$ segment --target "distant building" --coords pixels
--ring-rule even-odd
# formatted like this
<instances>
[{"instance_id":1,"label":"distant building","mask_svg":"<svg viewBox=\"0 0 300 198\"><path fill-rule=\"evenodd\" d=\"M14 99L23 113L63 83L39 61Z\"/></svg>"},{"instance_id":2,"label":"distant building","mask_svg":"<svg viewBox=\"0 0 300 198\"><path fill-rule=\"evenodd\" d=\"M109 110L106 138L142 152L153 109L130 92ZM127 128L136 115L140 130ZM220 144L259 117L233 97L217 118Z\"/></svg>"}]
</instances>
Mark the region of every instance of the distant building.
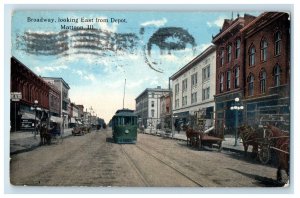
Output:
<instances>
[{"instance_id":1,"label":"distant building","mask_svg":"<svg viewBox=\"0 0 300 198\"><path fill-rule=\"evenodd\" d=\"M169 78L172 80L172 93L173 119L174 125L180 124L187 123L191 121L191 116L194 116L199 110L204 111L207 119L206 128L211 127L213 123L215 105L214 101L215 87L216 56L216 50L215 46L211 45L200 54L188 63L178 71Z\"/></svg>"},{"instance_id":2,"label":"distant building","mask_svg":"<svg viewBox=\"0 0 300 198\"><path fill-rule=\"evenodd\" d=\"M61 113L63 116L63 118L64 128L68 128L70 118L69 115L69 111L68 107L69 105L69 101L68 92L70 88L68 84L62 79L64 78L54 77L43 77L44 81L45 81L55 86L60 92L61 96L60 100L61 106Z\"/></svg>"},{"instance_id":3,"label":"distant building","mask_svg":"<svg viewBox=\"0 0 300 198\"><path fill-rule=\"evenodd\" d=\"M144 125L145 128L149 127L156 128L160 122L160 97L165 94L170 92L169 91L168 89L163 89L159 86L156 88L148 88L143 91L135 100L136 100L136 114L138 117L138 121L140 125Z\"/></svg>"},{"instance_id":4,"label":"distant building","mask_svg":"<svg viewBox=\"0 0 300 198\"><path fill-rule=\"evenodd\" d=\"M275 12L264 12L241 30L244 36L245 42L245 101L245 122L253 126L265 124L266 121L275 125L281 125L282 129L287 129L289 127L290 113L290 25L289 16L287 13Z\"/></svg>"},{"instance_id":5,"label":"distant building","mask_svg":"<svg viewBox=\"0 0 300 198\"><path fill-rule=\"evenodd\" d=\"M80 121L83 121L83 119L84 113L83 115L84 110L84 106L82 105L77 105L78 109L78 119L80 119Z\"/></svg>"},{"instance_id":6,"label":"distant building","mask_svg":"<svg viewBox=\"0 0 300 198\"><path fill-rule=\"evenodd\" d=\"M160 98L160 112L161 126L160 124L161 129L171 129L171 98L170 93L171 92L163 94Z\"/></svg>"}]
</instances>

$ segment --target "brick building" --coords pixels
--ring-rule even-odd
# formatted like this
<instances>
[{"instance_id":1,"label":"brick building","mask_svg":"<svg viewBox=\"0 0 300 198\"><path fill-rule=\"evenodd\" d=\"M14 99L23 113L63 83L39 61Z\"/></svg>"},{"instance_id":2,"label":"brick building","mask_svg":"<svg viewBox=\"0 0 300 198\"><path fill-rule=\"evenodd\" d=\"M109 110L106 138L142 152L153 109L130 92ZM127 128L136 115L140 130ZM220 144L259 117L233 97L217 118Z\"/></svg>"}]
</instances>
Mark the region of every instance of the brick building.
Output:
<instances>
[{"instance_id":1,"label":"brick building","mask_svg":"<svg viewBox=\"0 0 300 198\"><path fill-rule=\"evenodd\" d=\"M160 98L160 112L161 124L160 128L163 129L171 129L171 98L170 93L165 93L167 94L163 94Z\"/></svg>"},{"instance_id":2,"label":"brick building","mask_svg":"<svg viewBox=\"0 0 300 198\"><path fill-rule=\"evenodd\" d=\"M242 34L241 29L247 25L257 17L246 14L243 17L238 16L236 19L225 19L222 28L218 34L214 36L212 41L216 46L216 88L215 101L216 105L215 126L217 133L229 133L233 131L232 129L234 126L234 119L230 119L234 116L234 112L230 110L235 98L243 99L244 93L244 60L245 54L244 39ZM239 116L239 121L243 119L242 113L240 111Z\"/></svg>"},{"instance_id":3,"label":"brick building","mask_svg":"<svg viewBox=\"0 0 300 198\"><path fill-rule=\"evenodd\" d=\"M287 13L273 12L265 12L259 16L249 24L242 29L245 40L245 105L246 115L245 113L247 123L253 125L264 124L263 121L271 121L278 122L275 124L288 124L290 109L290 57L290 25L289 16Z\"/></svg>"},{"instance_id":4,"label":"brick building","mask_svg":"<svg viewBox=\"0 0 300 198\"><path fill-rule=\"evenodd\" d=\"M47 117L49 109L49 93L50 87L42 78L38 76L16 58L11 56L11 83L10 92L18 92L22 94L21 101L11 102L10 109L11 131L26 130L33 130L35 120L39 120L43 117ZM38 102L36 108L34 103L35 99Z\"/></svg>"}]
</instances>

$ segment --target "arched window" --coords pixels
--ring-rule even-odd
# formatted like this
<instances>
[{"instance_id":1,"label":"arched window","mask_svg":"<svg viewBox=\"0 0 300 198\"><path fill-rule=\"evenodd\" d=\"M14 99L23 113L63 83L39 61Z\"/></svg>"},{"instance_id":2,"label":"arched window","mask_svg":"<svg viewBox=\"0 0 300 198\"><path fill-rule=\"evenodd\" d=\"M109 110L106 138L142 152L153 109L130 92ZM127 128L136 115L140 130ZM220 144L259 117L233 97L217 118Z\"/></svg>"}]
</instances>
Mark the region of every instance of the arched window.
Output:
<instances>
[{"instance_id":1,"label":"arched window","mask_svg":"<svg viewBox=\"0 0 300 198\"><path fill-rule=\"evenodd\" d=\"M224 88L224 74L222 74L224 73L220 74L219 81L220 86L220 90L219 90L221 94L223 92Z\"/></svg>"},{"instance_id":2,"label":"arched window","mask_svg":"<svg viewBox=\"0 0 300 198\"><path fill-rule=\"evenodd\" d=\"M220 61L222 67L224 64L224 49L222 48L220 52Z\"/></svg>"},{"instance_id":3,"label":"arched window","mask_svg":"<svg viewBox=\"0 0 300 198\"><path fill-rule=\"evenodd\" d=\"M280 86L281 82L280 81L281 69L279 65L277 64L276 64L273 70L274 76L274 85L276 86Z\"/></svg>"},{"instance_id":4,"label":"arched window","mask_svg":"<svg viewBox=\"0 0 300 198\"><path fill-rule=\"evenodd\" d=\"M254 94L254 78L253 74L250 73L248 77L248 94L249 96L253 96Z\"/></svg>"},{"instance_id":5,"label":"arched window","mask_svg":"<svg viewBox=\"0 0 300 198\"><path fill-rule=\"evenodd\" d=\"M236 66L234 69L234 88L238 88L239 86L239 67Z\"/></svg>"},{"instance_id":6,"label":"arched window","mask_svg":"<svg viewBox=\"0 0 300 198\"><path fill-rule=\"evenodd\" d=\"M232 47L230 44L227 46L227 61L230 62L231 61Z\"/></svg>"},{"instance_id":7,"label":"arched window","mask_svg":"<svg viewBox=\"0 0 300 198\"><path fill-rule=\"evenodd\" d=\"M267 60L267 49L268 45L266 40L264 39L263 38L260 44L260 48L261 54L260 52L261 57L261 61L263 61L263 62Z\"/></svg>"},{"instance_id":8,"label":"arched window","mask_svg":"<svg viewBox=\"0 0 300 198\"><path fill-rule=\"evenodd\" d=\"M263 95L266 91L266 72L263 68L260 73L260 90Z\"/></svg>"},{"instance_id":9,"label":"arched window","mask_svg":"<svg viewBox=\"0 0 300 198\"><path fill-rule=\"evenodd\" d=\"M280 55L281 51L281 44L282 36L280 31L277 31L275 34L274 42L275 44L274 48L275 52L274 51L275 55L275 56Z\"/></svg>"},{"instance_id":10,"label":"arched window","mask_svg":"<svg viewBox=\"0 0 300 198\"><path fill-rule=\"evenodd\" d=\"M255 64L255 46L253 45L251 45L249 51L249 66L254 66Z\"/></svg>"},{"instance_id":11,"label":"arched window","mask_svg":"<svg viewBox=\"0 0 300 198\"><path fill-rule=\"evenodd\" d=\"M235 57L236 59L239 58L240 54L240 51L241 41L242 40L238 39L236 40L236 44L235 48L236 46L235 51Z\"/></svg>"}]
</instances>

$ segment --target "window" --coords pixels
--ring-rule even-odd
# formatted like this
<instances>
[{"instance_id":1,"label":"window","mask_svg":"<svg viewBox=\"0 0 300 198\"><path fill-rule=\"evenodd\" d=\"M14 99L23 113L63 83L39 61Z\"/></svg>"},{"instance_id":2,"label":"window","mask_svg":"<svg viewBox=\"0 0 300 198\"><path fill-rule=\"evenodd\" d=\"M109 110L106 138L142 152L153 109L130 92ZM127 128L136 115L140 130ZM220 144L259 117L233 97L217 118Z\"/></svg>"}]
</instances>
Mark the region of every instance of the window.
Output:
<instances>
[{"instance_id":1,"label":"window","mask_svg":"<svg viewBox=\"0 0 300 198\"><path fill-rule=\"evenodd\" d=\"M202 80L203 82L209 80L210 76L210 65L206 66L206 67L202 69Z\"/></svg>"},{"instance_id":2,"label":"window","mask_svg":"<svg viewBox=\"0 0 300 198\"><path fill-rule=\"evenodd\" d=\"M183 96L182 99L182 106L186 106L187 104L187 96Z\"/></svg>"},{"instance_id":3,"label":"window","mask_svg":"<svg viewBox=\"0 0 300 198\"><path fill-rule=\"evenodd\" d=\"M280 55L281 51L281 41L282 37L281 39L282 35L281 37L281 32L277 31L275 34L275 49L274 47L275 51L275 56Z\"/></svg>"},{"instance_id":4,"label":"window","mask_svg":"<svg viewBox=\"0 0 300 198\"><path fill-rule=\"evenodd\" d=\"M154 98L154 93L152 93L152 98Z\"/></svg>"},{"instance_id":5,"label":"window","mask_svg":"<svg viewBox=\"0 0 300 198\"><path fill-rule=\"evenodd\" d=\"M231 84L230 86L231 82L231 71L227 71L227 90L230 90Z\"/></svg>"},{"instance_id":6,"label":"window","mask_svg":"<svg viewBox=\"0 0 300 198\"><path fill-rule=\"evenodd\" d=\"M197 85L197 73L196 73L192 75L191 78L191 83L192 87Z\"/></svg>"},{"instance_id":7,"label":"window","mask_svg":"<svg viewBox=\"0 0 300 198\"><path fill-rule=\"evenodd\" d=\"M230 62L231 61L232 47L233 46L229 45L227 47L227 61Z\"/></svg>"},{"instance_id":8,"label":"window","mask_svg":"<svg viewBox=\"0 0 300 198\"><path fill-rule=\"evenodd\" d=\"M261 71L260 76L260 90L263 95L266 91L266 73L263 69L263 71Z\"/></svg>"},{"instance_id":9,"label":"window","mask_svg":"<svg viewBox=\"0 0 300 198\"><path fill-rule=\"evenodd\" d=\"M235 78L234 79L234 88L238 88L239 86L239 67L235 67L234 72L235 77L234 75Z\"/></svg>"},{"instance_id":10,"label":"window","mask_svg":"<svg viewBox=\"0 0 300 198\"><path fill-rule=\"evenodd\" d=\"M179 99L176 99L175 102L175 108L179 108Z\"/></svg>"},{"instance_id":11,"label":"window","mask_svg":"<svg viewBox=\"0 0 300 198\"><path fill-rule=\"evenodd\" d=\"M224 49L221 49L220 54L220 61L222 67L224 64Z\"/></svg>"},{"instance_id":12,"label":"window","mask_svg":"<svg viewBox=\"0 0 300 198\"><path fill-rule=\"evenodd\" d=\"M187 79L186 79L182 81L182 92L183 92L187 91Z\"/></svg>"},{"instance_id":13,"label":"window","mask_svg":"<svg viewBox=\"0 0 300 198\"><path fill-rule=\"evenodd\" d=\"M191 95L191 104L198 102L197 101L197 92L193 93Z\"/></svg>"},{"instance_id":14,"label":"window","mask_svg":"<svg viewBox=\"0 0 300 198\"><path fill-rule=\"evenodd\" d=\"M154 117L155 112L156 111L152 109L151 112L151 117Z\"/></svg>"},{"instance_id":15,"label":"window","mask_svg":"<svg viewBox=\"0 0 300 198\"><path fill-rule=\"evenodd\" d=\"M210 95L210 87L208 87L203 89L202 90L202 100L205 100L209 99Z\"/></svg>"},{"instance_id":16,"label":"window","mask_svg":"<svg viewBox=\"0 0 300 198\"><path fill-rule=\"evenodd\" d=\"M279 86L280 84L280 78L281 70L279 65L277 64L274 68L273 72L274 74L274 82L275 86Z\"/></svg>"},{"instance_id":17,"label":"window","mask_svg":"<svg viewBox=\"0 0 300 198\"><path fill-rule=\"evenodd\" d=\"M154 107L154 101L151 101L151 107Z\"/></svg>"},{"instance_id":18,"label":"window","mask_svg":"<svg viewBox=\"0 0 300 198\"><path fill-rule=\"evenodd\" d=\"M261 49L260 52L261 50L261 61L266 61L267 59L267 41L264 39L262 40L260 45Z\"/></svg>"},{"instance_id":19,"label":"window","mask_svg":"<svg viewBox=\"0 0 300 198\"><path fill-rule=\"evenodd\" d=\"M249 96L253 96L254 92L254 77L251 73L248 78L248 94Z\"/></svg>"},{"instance_id":20,"label":"window","mask_svg":"<svg viewBox=\"0 0 300 198\"><path fill-rule=\"evenodd\" d=\"M249 52L249 66L254 66L255 64L255 49L254 45L251 45Z\"/></svg>"},{"instance_id":21,"label":"window","mask_svg":"<svg viewBox=\"0 0 300 198\"><path fill-rule=\"evenodd\" d=\"M224 89L223 84L224 76L222 73L219 78L220 88L220 93L223 92Z\"/></svg>"},{"instance_id":22,"label":"window","mask_svg":"<svg viewBox=\"0 0 300 198\"><path fill-rule=\"evenodd\" d=\"M178 95L179 91L179 86L178 82L175 86L175 95Z\"/></svg>"},{"instance_id":23,"label":"window","mask_svg":"<svg viewBox=\"0 0 300 198\"><path fill-rule=\"evenodd\" d=\"M239 39L237 40L236 41L235 55L236 60L240 55L240 52L241 40Z\"/></svg>"}]
</instances>

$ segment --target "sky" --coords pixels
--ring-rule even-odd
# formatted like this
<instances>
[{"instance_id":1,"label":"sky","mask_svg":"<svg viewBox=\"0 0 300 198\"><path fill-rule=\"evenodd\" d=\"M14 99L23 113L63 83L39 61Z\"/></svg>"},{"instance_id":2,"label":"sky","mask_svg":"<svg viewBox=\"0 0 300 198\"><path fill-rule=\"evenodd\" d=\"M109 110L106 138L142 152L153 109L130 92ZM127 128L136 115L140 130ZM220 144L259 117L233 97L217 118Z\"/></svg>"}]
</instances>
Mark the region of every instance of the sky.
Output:
<instances>
[{"instance_id":1,"label":"sky","mask_svg":"<svg viewBox=\"0 0 300 198\"><path fill-rule=\"evenodd\" d=\"M92 107L96 115L103 118L107 124L117 110L123 108L124 84L125 92L124 108L135 109L135 98L147 88L155 88L159 86L168 89L169 77L206 49L211 44L212 36L217 34L222 26L224 19L236 18L239 13L241 17L245 12L181 12L159 12L117 11L36 11L17 10L12 13L12 29L11 33L12 55L38 75L48 77L61 77L70 85L69 96L70 100L76 104L81 104L88 109ZM260 12L246 12L258 16Z\"/></svg>"}]
</instances>

